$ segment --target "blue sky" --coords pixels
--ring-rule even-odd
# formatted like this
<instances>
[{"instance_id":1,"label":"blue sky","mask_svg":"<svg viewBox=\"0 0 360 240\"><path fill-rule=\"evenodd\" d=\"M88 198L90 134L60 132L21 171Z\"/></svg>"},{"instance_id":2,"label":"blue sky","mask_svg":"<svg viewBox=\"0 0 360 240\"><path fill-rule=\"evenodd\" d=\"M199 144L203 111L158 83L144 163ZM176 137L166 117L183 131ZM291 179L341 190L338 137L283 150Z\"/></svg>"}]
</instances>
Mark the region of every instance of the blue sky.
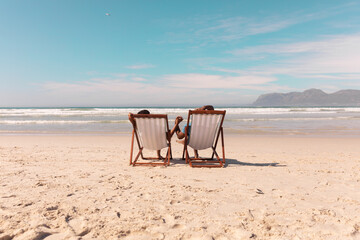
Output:
<instances>
[{"instance_id":1,"label":"blue sky","mask_svg":"<svg viewBox=\"0 0 360 240\"><path fill-rule=\"evenodd\" d=\"M0 107L43 106L193 106L205 104L237 106L252 103L260 93L302 91L309 88L319 88L329 93L342 89L360 89L360 1L274 1L187 0L177 1L120 0L116 1L80 0L65 0L59 1L37 0L31 1L1 0L0 7Z\"/></svg>"}]
</instances>

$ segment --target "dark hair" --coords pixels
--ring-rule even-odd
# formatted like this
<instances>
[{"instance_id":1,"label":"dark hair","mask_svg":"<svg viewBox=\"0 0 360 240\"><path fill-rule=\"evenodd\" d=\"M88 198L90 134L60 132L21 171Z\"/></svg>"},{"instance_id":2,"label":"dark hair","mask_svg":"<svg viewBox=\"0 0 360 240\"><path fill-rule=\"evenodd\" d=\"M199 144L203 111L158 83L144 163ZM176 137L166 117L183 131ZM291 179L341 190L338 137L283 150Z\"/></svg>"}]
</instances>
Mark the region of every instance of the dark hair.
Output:
<instances>
[{"instance_id":1,"label":"dark hair","mask_svg":"<svg viewBox=\"0 0 360 240\"><path fill-rule=\"evenodd\" d=\"M203 106L204 110L214 110L214 107L211 105L207 105Z\"/></svg>"},{"instance_id":2,"label":"dark hair","mask_svg":"<svg viewBox=\"0 0 360 240\"><path fill-rule=\"evenodd\" d=\"M149 114L151 113L147 110L145 109L140 111L136 114Z\"/></svg>"}]
</instances>

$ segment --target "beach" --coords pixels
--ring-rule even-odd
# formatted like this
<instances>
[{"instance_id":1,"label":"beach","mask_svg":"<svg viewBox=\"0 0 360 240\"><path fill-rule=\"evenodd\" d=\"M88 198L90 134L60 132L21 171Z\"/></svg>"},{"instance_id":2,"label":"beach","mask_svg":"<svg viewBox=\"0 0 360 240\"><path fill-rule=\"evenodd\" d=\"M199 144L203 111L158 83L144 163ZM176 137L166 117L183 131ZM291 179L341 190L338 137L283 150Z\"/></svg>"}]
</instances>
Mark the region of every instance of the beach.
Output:
<instances>
[{"instance_id":1,"label":"beach","mask_svg":"<svg viewBox=\"0 0 360 240\"><path fill-rule=\"evenodd\" d=\"M0 240L278 240L360 240L360 1L349 0L339 1L235 1L164 1L158 2L146 0L132 1L50 1L2 0L0 6Z\"/></svg>"},{"instance_id":2,"label":"beach","mask_svg":"<svg viewBox=\"0 0 360 240\"><path fill-rule=\"evenodd\" d=\"M226 167L214 169L189 167L181 160L182 146L173 140L173 159L169 167L130 167L129 162L131 134L127 133L118 135L104 134L73 135L39 134L0 135L0 240L43 239L239 239L360 239L360 136L246 135L234 133L225 133Z\"/></svg>"}]
</instances>

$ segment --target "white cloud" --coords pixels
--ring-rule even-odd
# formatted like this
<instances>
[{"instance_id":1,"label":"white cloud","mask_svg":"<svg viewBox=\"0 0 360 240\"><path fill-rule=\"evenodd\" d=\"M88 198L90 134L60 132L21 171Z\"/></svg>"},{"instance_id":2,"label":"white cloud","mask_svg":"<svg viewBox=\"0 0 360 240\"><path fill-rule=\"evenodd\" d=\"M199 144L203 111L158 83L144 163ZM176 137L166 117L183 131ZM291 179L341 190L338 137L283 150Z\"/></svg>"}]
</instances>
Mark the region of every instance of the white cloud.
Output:
<instances>
[{"instance_id":1,"label":"white cloud","mask_svg":"<svg viewBox=\"0 0 360 240\"><path fill-rule=\"evenodd\" d=\"M341 79L341 75L346 79L350 79L357 78L360 73L360 34L346 35L331 36L319 41L302 42L287 44L266 45L235 50L230 53L236 55L260 55L281 58L281 60L277 60L276 63L272 64L255 67L248 69L254 73L260 73L269 75L286 74L298 77L304 77L310 75L315 78ZM333 74L343 74L335 76Z\"/></svg>"},{"instance_id":2,"label":"white cloud","mask_svg":"<svg viewBox=\"0 0 360 240\"><path fill-rule=\"evenodd\" d=\"M306 75L300 75L302 79L303 78L321 79L327 80L325 79L332 80L360 80L360 74L337 74L333 75L319 74L315 75L307 74L309 75L304 74Z\"/></svg>"},{"instance_id":3,"label":"white cloud","mask_svg":"<svg viewBox=\"0 0 360 240\"><path fill-rule=\"evenodd\" d=\"M46 105L69 106L130 106L151 105L197 105L212 104L216 105L237 104L247 104L254 100L257 96L249 96L247 90L258 91L279 91L290 90L287 87L279 86L274 83L276 79L271 77L257 76L230 76L210 75L194 73L182 74L159 76L157 81L151 80L143 81L142 76L137 77L133 74L116 74L123 77L109 78L94 78L87 81L81 81L69 83L55 82L47 82L40 85L41 89L35 94L47 100ZM44 106L45 103L36 105Z\"/></svg>"},{"instance_id":4,"label":"white cloud","mask_svg":"<svg viewBox=\"0 0 360 240\"><path fill-rule=\"evenodd\" d=\"M272 89L276 86L273 82L277 80L275 77L259 76L230 76L212 75L193 73L183 74L166 75L162 77L159 77L160 81L154 81L150 82L141 77L135 77L131 76L127 78L118 78L114 79L106 78L94 78L88 81L81 81L72 83L54 82L47 82L41 85L43 89L48 91L73 92L78 92L89 93L102 91L105 92L132 93L141 94L150 91L160 92L161 91L173 91L175 88L177 92L185 92L190 90L199 91L196 89L230 89L234 90L239 89L247 89L254 90L263 89L270 85Z\"/></svg>"},{"instance_id":5,"label":"white cloud","mask_svg":"<svg viewBox=\"0 0 360 240\"><path fill-rule=\"evenodd\" d=\"M132 90L137 89L142 89L145 85L138 83L134 82L130 82L119 79L107 80L109 79L93 79L89 81L76 82L72 83L52 82L46 82L41 86L46 90L56 91L69 92L88 92L88 93L101 91L114 92L120 92Z\"/></svg>"},{"instance_id":6,"label":"white cloud","mask_svg":"<svg viewBox=\"0 0 360 240\"><path fill-rule=\"evenodd\" d=\"M189 88L194 89L203 88L226 89L252 89L260 85L265 84L276 81L276 78L272 77L256 76L232 76L212 75L192 73L190 74L183 74L167 75L162 78L168 85L179 88Z\"/></svg>"},{"instance_id":7,"label":"white cloud","mask_svg":"<svg viewBox=\"0 0 360 240\"><path fill-rule=\"evenodd\" d=\"M163 97L171 99L173 101L171 94L163 87L141 81L133 81L132 77L121 79L122 78L113 79L92 79L88 81L80 81L72 83L48 82L41 85L43 95L45 95L48 100L47 104L56 103L58 105L95 106L132 106L157 104L160 105L166 105L166 102Z\"/></svg>"},{"instance_id":8,"label":"white cloud","mask_svg":"<svg viewBox=\"0 0 360 240\"><path fill-rule=\"evenodd\" d=\"M155 66L151 64L139 64L137 65L133 65L127 66L124 68L133 69L143 69L154 68Z\"/></svg>"}]
</instances>

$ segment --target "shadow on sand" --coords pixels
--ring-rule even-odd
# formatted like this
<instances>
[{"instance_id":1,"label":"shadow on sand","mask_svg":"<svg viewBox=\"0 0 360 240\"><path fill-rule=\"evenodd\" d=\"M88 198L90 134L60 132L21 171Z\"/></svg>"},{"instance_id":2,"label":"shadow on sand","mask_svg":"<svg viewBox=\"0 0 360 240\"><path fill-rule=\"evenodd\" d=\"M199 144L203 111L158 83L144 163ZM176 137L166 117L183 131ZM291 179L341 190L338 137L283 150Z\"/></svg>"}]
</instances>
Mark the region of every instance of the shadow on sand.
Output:
<instances>
[{"instance_id":1,"label":"shadow on sand","mask_svg":"<svg viewBox=\"0 0 360 240\"><path fill-rule=\"evenodd\" d=\"M184 160L180 158L174 158L170 160L170 165L173 165L171 164L176 165L185 165L186 164L185 160Z\"/></svg>"},{"instance_id":2,"label":"shadow on sand","mask_svg":"<svg viewBox=\"0 0 360 240\"><path fill-rule=\"evenodd\" d=\"M265 167L269 166L274 167L286 167L286 165L277 163L256 163L242 162L235 159L226 159L226 162L225 167L227 167L229 165L237 165L248 166Z\"/></svg>"},{"instance_id":3,"label":"shadow on sand","mask_svg":"<svg viewBox=\"0 0 360 240\"><path fill-rule=\"evenodd\" d=\"M280 164L275 162L271 163L256 163L242 162L235 159L226 159L226 163L224 167L226 167L230 165L239 165L246 166L265 167L285 167L288 165ZM170 161L170 165L186 165L185 160L183 160L180 158L174 158Z\"/></svg>"}]
</instances>

